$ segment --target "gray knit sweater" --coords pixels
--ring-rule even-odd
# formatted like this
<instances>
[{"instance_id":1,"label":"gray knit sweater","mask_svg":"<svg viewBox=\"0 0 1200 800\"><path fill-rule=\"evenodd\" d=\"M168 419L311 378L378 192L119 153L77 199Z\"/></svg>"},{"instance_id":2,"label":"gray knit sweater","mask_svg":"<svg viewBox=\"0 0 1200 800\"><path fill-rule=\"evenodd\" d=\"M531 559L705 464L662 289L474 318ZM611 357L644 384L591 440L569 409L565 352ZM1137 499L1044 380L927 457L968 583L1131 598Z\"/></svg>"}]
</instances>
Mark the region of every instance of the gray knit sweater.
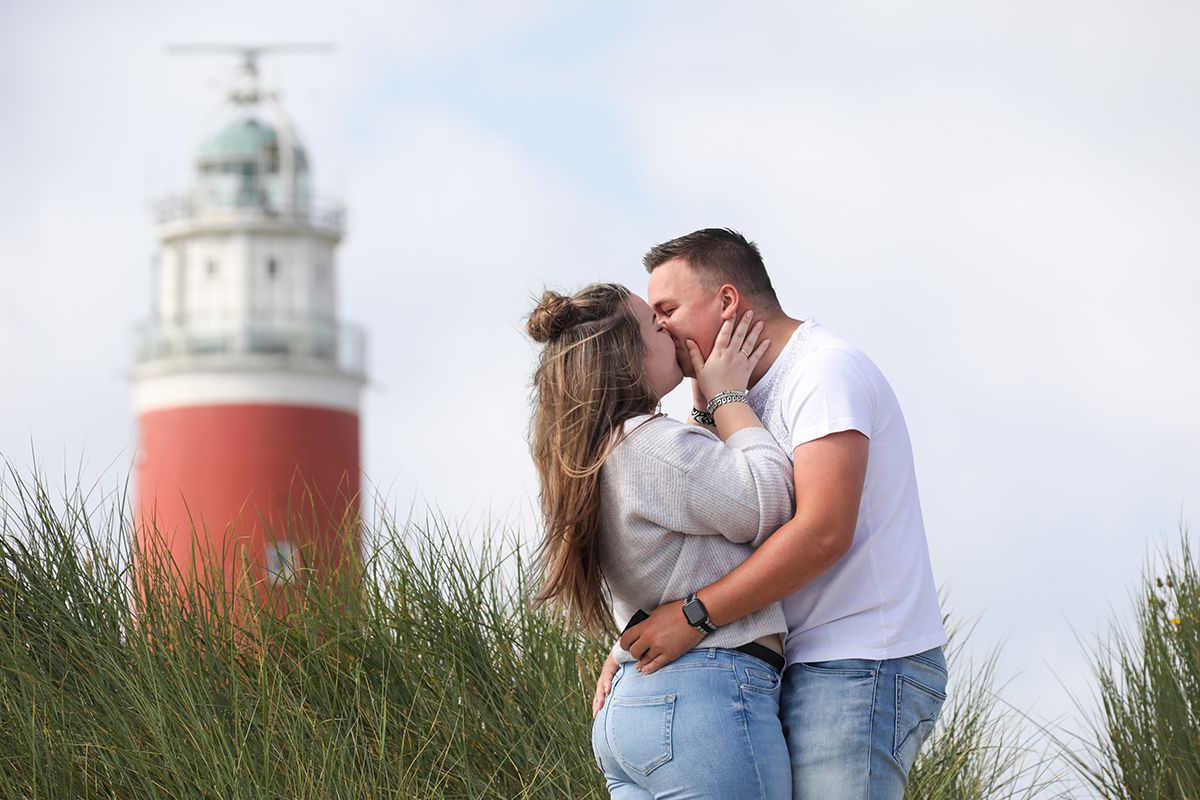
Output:
<instances>
[{"instance_id":1,"label":"gray knit sweater","mask_svg":"<svg viewBox=\"0 0 1200 800\"><path fill-rule=\"evenodd\" d=\"M681 599L721 578L751 554L753 548L793 515L792 465L771 434L761 428L742 429L724 442L706 429L665 417L642 416L626 421L626 438L610 453L601 470L601 564L611 596L615 625L621 631L638 608L649 612L661 604ZM779 603L775 603L708 634L702 646L735 647L773 633L786 634L787 627ZM618 644L612 652L619 662L633 659Z\"/></svg>"}]
</instances>

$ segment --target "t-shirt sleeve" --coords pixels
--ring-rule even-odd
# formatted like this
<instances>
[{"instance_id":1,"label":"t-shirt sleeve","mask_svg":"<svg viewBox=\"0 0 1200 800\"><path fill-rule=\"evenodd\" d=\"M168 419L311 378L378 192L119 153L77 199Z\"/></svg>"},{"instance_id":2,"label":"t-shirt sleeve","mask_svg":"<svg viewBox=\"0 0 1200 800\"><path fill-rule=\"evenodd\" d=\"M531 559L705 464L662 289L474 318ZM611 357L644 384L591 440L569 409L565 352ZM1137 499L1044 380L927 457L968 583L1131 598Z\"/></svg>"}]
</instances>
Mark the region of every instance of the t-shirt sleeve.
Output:
<instances>
[{"instance_id":1,"label":"t-shirt sleeve","mask_svg":"<svg viewBox=\"0 0 1200 800\"><path fill-rule=\"evenodd\" d=\"M784 411L791 423L791 448L796 447L834 433L855 429L868 437L872 436L876 402L875 388L865 365L851 353L835 349L816 351L805 359L784 399Z\"/></svg>"}]
</instances>

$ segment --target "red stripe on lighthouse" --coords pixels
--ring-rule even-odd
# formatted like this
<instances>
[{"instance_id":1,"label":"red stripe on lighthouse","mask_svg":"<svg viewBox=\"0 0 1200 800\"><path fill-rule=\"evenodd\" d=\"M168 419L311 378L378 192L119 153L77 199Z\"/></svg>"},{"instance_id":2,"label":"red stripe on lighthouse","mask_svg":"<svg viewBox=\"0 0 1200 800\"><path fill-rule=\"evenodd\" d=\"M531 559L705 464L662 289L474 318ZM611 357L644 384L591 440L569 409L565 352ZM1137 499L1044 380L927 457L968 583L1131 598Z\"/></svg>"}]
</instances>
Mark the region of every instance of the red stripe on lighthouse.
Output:
<instances>
[{"instance_id":1,"label":"red stripe on lighthouse","mask_svg":"<svg viewBox=\"0 0 1200 800\"><path fill-rule=\"evenodd\" d=\"M359 417L354 413L336 409L276 404L218 404L161 409L141 414L138 465L139 538L144 546L152 529L164 538L177 565L188 574L193 571L193 545L202 545L214 553L231 553L229 544L243 545L262 578L263 555L273 539L285 539L306 552L305 565L319 572L340 566L347 556L357 560L360 543L357 523L360 483ZM225 570L227 583L235 577L236 563L229 559Z\"/></svg>"}]
</instances>

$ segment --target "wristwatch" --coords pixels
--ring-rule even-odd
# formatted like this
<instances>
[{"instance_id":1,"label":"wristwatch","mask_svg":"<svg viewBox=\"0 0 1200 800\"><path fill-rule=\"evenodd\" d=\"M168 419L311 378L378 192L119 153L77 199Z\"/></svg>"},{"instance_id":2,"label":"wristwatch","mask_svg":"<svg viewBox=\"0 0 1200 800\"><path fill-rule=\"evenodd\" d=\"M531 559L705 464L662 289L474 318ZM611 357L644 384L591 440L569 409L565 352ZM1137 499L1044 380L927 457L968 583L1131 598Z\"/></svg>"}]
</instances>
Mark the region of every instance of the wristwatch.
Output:
<instances>
[{"instance_id":1,"label":"wristwatch","mask_svg":"<svg viewBox=\"0 0 1200 800\"><path fill-rule=\"evenodd\" d=\"M685 618L690 626L705 634L710 634L716 631L717 627L710 622L707 610L696 594L692 593L686 599L682 607Z\"/></svg>"}]
</instances>

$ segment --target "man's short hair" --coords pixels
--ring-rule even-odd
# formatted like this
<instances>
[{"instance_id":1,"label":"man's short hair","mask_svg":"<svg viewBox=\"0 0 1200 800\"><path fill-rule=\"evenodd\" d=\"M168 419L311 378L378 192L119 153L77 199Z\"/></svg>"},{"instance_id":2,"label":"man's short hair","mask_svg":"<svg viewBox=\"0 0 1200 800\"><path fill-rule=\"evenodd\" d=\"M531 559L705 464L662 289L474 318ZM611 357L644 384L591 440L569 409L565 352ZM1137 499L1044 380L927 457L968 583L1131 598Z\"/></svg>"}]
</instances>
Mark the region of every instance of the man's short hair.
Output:
<instances>
[{"instance_id":1,"label":"man's short hair","mask_svg":"<svg viewBox=\"0 0 1200 800\"><path fill-rule=\"evenodd\" d=\"M728 228L710 228L699 230L655 246L645 254L643 261L648 273L664 263L676 259L682 259L695 271L707 289L713 290L726 283L733 285L741 292L773 308L779 308L778 300L757 245L738 232Z\"/></svg>"}]
</instances>

